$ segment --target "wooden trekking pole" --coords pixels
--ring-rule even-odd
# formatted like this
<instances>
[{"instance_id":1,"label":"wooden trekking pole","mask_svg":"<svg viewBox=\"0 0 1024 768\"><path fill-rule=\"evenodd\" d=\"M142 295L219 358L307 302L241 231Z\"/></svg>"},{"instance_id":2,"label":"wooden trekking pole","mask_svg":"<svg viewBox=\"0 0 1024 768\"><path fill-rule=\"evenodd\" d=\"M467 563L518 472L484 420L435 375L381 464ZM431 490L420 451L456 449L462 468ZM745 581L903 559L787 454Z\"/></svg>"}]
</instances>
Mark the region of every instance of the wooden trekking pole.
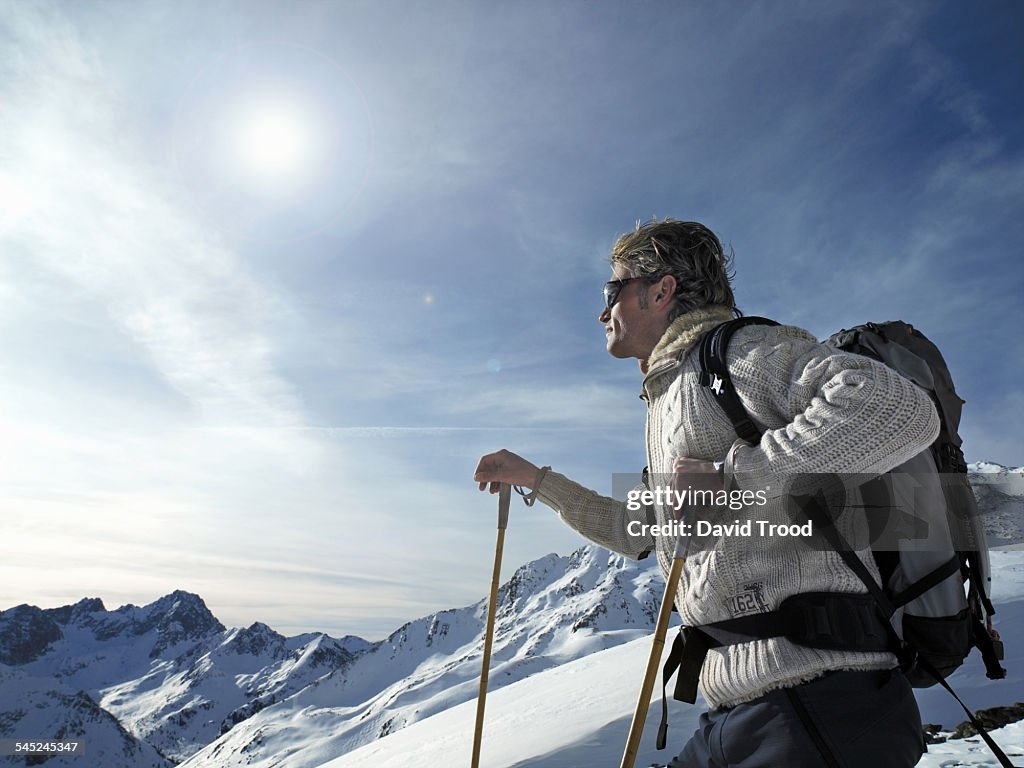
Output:
<instances>
[{"instance_id":1,"label":"wooden trekking pole","mask_svg":"<svg viewBox=\"0 0 1024 768\"><path fill-rule=\"evenodd\" d=\"M658 616L652 645L640 693L634 714L620 768L633 768L639 749L642 735L658 670L661 665L661 659L673 606L684 562L677 545L676 555L673 559L668 577L666 581L663 599Z\"/></svg>"},{"instance_id":2,"label":"wooden trekking pole","mask_svg":"<svg viewBox=\"0 0 1024 768\"><path fill-rule=\"evenodd\" d=\"M480 755L490 660L493 638L504 537L508 521L511 493L510 484L501 483L499 489L497 537L496 548L484 639L482 666L478 698L475 731L471 767L478 768Z\"/></svg>"}]
</instances>

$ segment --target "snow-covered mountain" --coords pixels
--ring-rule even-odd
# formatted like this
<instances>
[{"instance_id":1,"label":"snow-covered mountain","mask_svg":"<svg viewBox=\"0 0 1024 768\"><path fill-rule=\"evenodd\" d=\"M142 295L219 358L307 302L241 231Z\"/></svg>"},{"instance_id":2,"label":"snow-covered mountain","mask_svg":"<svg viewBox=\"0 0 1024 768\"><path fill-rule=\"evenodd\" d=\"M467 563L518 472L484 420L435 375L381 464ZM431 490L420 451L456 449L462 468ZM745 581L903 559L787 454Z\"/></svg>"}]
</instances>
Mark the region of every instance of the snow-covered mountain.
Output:
<instances>
[{"instance_id":1,"label":"snow-covered mountain","mask_svg":"<svg viewBox=\"0 0 1024 768\"><path fill-rule=\"evenodd\" d=\"M1024 467L1008 467L994 462L976 462L968 464L968 472L971 477L972 483L988 480L1005 486L1008 494L1020 496L1024 494Z\"/></svg>"},{"instance_id":2,"label":"snow-covered mountain","mask_svg":"<svg viewBox=\"0 0 1024 768\"><path fill-rule=\"evenodd\" d=\"M245 765L310 768L339 757L338 765L408 765L410 739L463 742L477 692L486 601L412 621L377 643L312 634L286 639L261 623L245 629L225 629L197 596L178 591L150 605L108 611L96 598L49 611L22 605L0 613L0 739L26 735L87 739L91 765L205 768ZM519 568L501 588L488 700L488 727L508 734L504 752L490 753L490 765L574 765L611 762L608 751L621 750L662 589L652 558L638 564L589 545L566 557L549 555ZM971 467L975 488L993 543L1024 542L1024 470L979 463ZM1010 685L971 678L965 691L974 706L1011 703ZM920 697L928 719L951 726L959 720L953 701L928 690ZM1012 629L1024 622L1022 601L998 614L1012 654L1018 650ZM1024 564L1003 569L1012 576L1011 602L1024 595ZM674 733L687 733L691 707L672 720ZM51 760L48 765L82 765L78 757ZM1023 655L1009 659L1012 669L1024 669ZM416 753L434 754L422 743Z\"/></svg>"},{"instance_id":3,"label":"snow-covered mountain","mask_svg":"<svg viewBox=\"0 0 1024 768\"><path fill-rule=\"evenodd\" d=\"M114 715L102 708L92 695L49 676L36 676L19 667L0 666L0 738L32 738L44 734L42 738L82 742L81 754L56 756L47 761L47 766L136 766L140 768L168 768L174 764L149 744L128 732ZM0 757L0 764L27 766L25 757Z\"/></svg>"},{"instance_id":4,"label":"snow-covered mountain","mask_svg":"<svg viewBox=\"0 0 1024 768\"><path fill-rule=\"evenodd\" d=\"M274 765L313 766L477 696L486 600L472 606L446 611L409 623L356 659L350 667L329 675L284 702L260 712L187 761L186 768L209 768L239 765L266 766ZM631 561L590 545L566 557L550 555L520 567L500 590L490 677L492 690L605 648L648 636L657 613L661 588L653 563Z\"/></svg>"},{"instance_id":5,"label":"snow-covered mountain","mask_svg":"<svg viewBox=\"0 0 1024 768\"><path fill-rule=\"evenodd\" d=\"M127 606L108 612L99 599L86 599L72 606L45 610L24 604L0 613L0 738L60 738L61 732L81 735L88 744L91 764L107 766L166 766L181 761L260 709L288 697L322 675L347 666L370 645L357 637L337 640L319 634L285 638L260 623L245 629L226 630L197 595L177 591L145 607ZM59 759L81 766L78 755Z\"/></svg>"},{"instance_id":6,"label":"snow-covered mountain","mask_svg":"<svg viewBox=\"0 0 1024 768\"><path fill-rule=\"evenodd\" d=\"M1024 467L1008 468L1001 465L988 462L980 462L969 465L969 472L975 495L985 516L985 525L991 547L1024 540Z\"/></svg>"},{"instance_id":7,"label":"snow-covered mountain","mask_svg":"<svg viewBox=\"0 0 1024 768\"><path fill-rule=\"evenodd\" d=\"M320 634L284 639L263 624L228 631L212 615L198 596L178 591L144 608L126 606L110 613L95 599L56 609L19 606L0 613L0 676L10 684L0 687L0 739L32 734L57 734L72 717L70 696L89 701L112 734L104 737L103 768L151 765L225 766L270 764L288 756L294 765L315 765L477 695L485 601L460 609L445 611L405 624L385 640L371 644L354 637L336 640ZM651 561L637 563L595 547L585 547L569 556L550 555L520 567L500 589L491 678L493 689L577 657L650 634L660 598L660 582ZM48 708L27 713L23 704L29 695L52 702ZM91 745L99 740L91 727L82 730Z\"/></svg>"}]
</instances>

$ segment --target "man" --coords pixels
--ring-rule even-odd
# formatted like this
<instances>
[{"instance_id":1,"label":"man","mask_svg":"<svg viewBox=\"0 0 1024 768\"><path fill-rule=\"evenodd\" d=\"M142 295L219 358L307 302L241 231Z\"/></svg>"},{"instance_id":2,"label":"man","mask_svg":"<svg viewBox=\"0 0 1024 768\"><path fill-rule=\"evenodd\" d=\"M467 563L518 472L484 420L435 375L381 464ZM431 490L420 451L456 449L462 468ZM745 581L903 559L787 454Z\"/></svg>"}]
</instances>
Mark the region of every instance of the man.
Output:
<instances>
[{"instance_id":1,"label":"man","mask_svg":"<svg viewBox=\"0 0 1024 768\"><path fill-rule=\"evenodd\" d=\"M600 317L612 357L638 359L643 376L642 397L647 401L646 450L651 477L667 477L675 469L693 473L694 487L706 487L716 462L723 462L722 487L764 491L769 503L749 516L786 523L791 513L783 489L793 488L794 478L886 473L926 447L938 436L939 420L927 394L879 363L822 345L806 331L786 326L747 325L735 332L726 357L733 383L749 415L765 433L758 444L742 442L707 386L702 386L695 346L702 335L737 315L728 261L715 234L697 222L653 221L618 239L611 254L612 279L605 287L606 306ZM890 651L813 648L775 636L711 648L700 672L700 691L711 708L671 766L798 766L904 767L915 765L923 749L920 716L911 690ZM866 593L864 583L829 546L811 546L797 537L722 537L688 554L675 603L686 626L703 626L776 609L787 596L809 593ZM556 511L565 522L596 543L635 559L655 551L663 573L667 575L676 539L645 535L648 511L598 494L504 449L481 458L474 477L482 491L503 482L523 486ZM864 526L853 514L840 517L848 533ZM654 505L658 524L672 519L675 510ZM879 575L868 551L857 553L876 580ZM707 516L711 510L696 508L687 512Z\"/></svg>"}]
</instances>

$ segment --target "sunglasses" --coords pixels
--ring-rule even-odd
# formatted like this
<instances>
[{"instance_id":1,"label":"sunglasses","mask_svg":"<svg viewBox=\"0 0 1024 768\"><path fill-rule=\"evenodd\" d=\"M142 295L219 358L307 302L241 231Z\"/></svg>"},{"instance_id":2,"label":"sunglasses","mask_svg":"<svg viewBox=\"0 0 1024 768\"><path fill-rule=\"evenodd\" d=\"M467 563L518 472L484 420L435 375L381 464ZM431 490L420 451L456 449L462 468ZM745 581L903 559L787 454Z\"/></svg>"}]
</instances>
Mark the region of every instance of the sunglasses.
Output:
<instances>
[{"instance_id":1,"label":"sunglasses","mask_svg":"<svg viewBox=\"0 0 1024 768\"><path fill-rule=\"evenodd\" d=\"M634 277L618 280L610 281L604 284L603 289L606 309L610 310L614 306L623 287L630 282L637 280L645 280L652 281L660 279L662 275L646 275L642 276Z\"/></svg>"}]
</instances>

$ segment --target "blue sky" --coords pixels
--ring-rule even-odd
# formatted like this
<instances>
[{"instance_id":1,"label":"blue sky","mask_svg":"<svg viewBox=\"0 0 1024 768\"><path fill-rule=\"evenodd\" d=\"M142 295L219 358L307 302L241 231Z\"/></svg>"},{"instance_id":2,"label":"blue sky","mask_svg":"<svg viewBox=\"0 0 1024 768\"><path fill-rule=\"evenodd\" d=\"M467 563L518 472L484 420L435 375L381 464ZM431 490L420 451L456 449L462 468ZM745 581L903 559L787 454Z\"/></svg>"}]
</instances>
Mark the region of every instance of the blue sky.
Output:
<instances>
[{"instance_id":1,"label":"blue sky","mask_svg":"<svg viewBox=\"0 0 1024 768\"><path fill-rule=\"evenodd\" d=\"M479 455L504 446L609 493L612 475L644 465L638 369L607 357L598 321L608 250L617 235L654 216L701 220L735 250L739 306L825 335L864 320L906 319L925 331L945 352L966 405L962 434L968 459L1024 465L1022 201L1024 197L1024 6L1017 2L635 3L298 2L60 3L0 2L0 568L0 608L24 602L51 607L89 596L138 605L178 588L198 592L225 623L381 637L410 618L477 600L489 586L496 508L469 480ZM505 551L506 570L551 551L568 552L582 542L545 508L515 504Z\"/></svg>"}]
</instances>

